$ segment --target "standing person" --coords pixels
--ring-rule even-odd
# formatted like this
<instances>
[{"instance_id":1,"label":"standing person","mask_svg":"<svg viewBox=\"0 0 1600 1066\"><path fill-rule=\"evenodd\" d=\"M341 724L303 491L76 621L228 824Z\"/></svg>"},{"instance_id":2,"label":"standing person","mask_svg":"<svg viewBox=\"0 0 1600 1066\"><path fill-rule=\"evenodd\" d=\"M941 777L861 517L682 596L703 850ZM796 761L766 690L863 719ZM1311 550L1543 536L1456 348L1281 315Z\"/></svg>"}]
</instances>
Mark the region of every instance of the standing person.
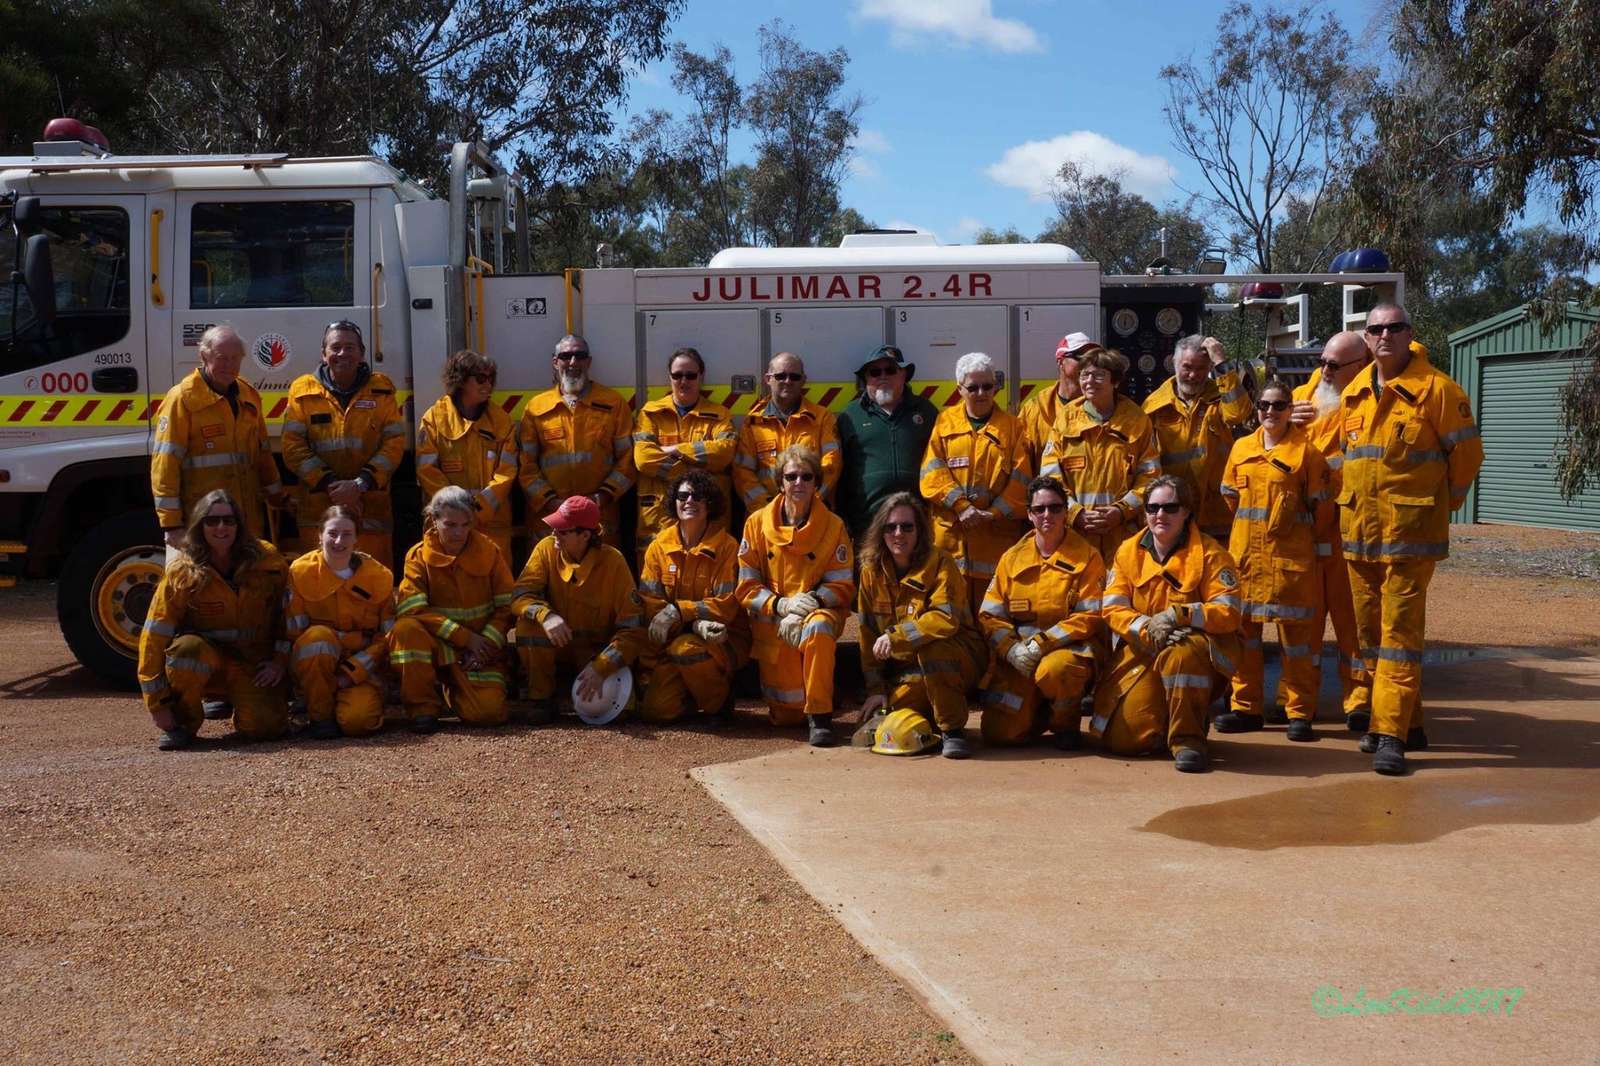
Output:
<instances>
[{"instance_id":1,"label":"standing person","mask_svg":"<svg viewBox=\"0 0 1600 1066\"><path fill-rule=\"evenodd\" d=\"M704 393L706 366L697 349L686 347L677 349L669 359L670 393L643 406L636 419L633 436L633 458L639 474L636 542L640 560L654 537L674 522L674 505L667 483L690 471L701 470L711 475L726 500L731 500L732 487L730 473L737 437L728 410ZM728 518L720 507L713 529L726 530Z\"/></svg>"},{"instance_id":2,"label":"standing person","mask_svg":"<svg viewBox=\"0 0 1600 1066\"><path fill-rule=\"evenodd\" d=\"M930 714L942 740L942 754L949 759L969 758L971 750L965 734L971 696L988 665L988 652L973 616L966 585L953 559L932 541L930 523L921 501L910 492L896 492L881 503L861 545L858 603L860 626L858 644L868 695L861 712L863 722L880 709L889 712L909 711L921 716L910 726L932 732L926 719Z\"/></svg>"},{"instance_id":3,"label":"standing person","mask_svg":"<svg viewBox=\"0 0 1600 1066\"><path fill-rule=\"evenodd\" d=\"M905 362L900 348L885 344L874 350L855 374L861 391L837 421L843 459L838 494L838 509L854 536L860 538L886 498L898 492L917 492L920 466L939 411L927 398L908 391L907 386L917 368Z\"/></svg>"},{"instance_id":4,"label":"standing person","mask_svg":"<svg viewBox=\"0 0 1600 1066\"><path fill-rule=\"evenodd\" d=\"M1059 376L1054 388L1038 388L1031 394L1018 411L1018 418L1022 421L1027 437L1031 470L1041 470L1044 450L1061 409L1083 394L1078 379L1081 355L1099 346L1088 335L1081 332L1072 332L1063 337L1056 347L1055 358Z\"/></svg>"},{"instance_id":5,"label":"standing person","mask_svg":"<svg viewBox=\"0 0 1600 1066\"><path fill-rule=\"evenodd\" d=\"M1180 772L1204 772L1209 768L1206 741L1210 703L1226 691L1239 659L1238 632L1240 621L1237 566L1225 548L1193 525L1193 493L1186 481L1162 474L1150 482L1145 500L1146 532L1123 541L1108 576L1101 607L1109 628L1121 641L1112 657L1111 667L1095 691L1091 733L1105 751L1127 755L1170 751Z\"/></svg>"},{"instance_id":6,"label":"standing person","mask_svg":"<svg viewBox=\"0 0 1600 1066\"><path fill-rule=\"evenodd\" d=\"M361 516L360 534L369 554L387 568L393 565L393 512L389 491L390 481L405 453L407 428L397 403L393 381L367 364L360 327L348 320L331 323L323 332L321 364L315 374L302 375L291 384L283 425L282 448L285 462L300 480L298 516L302 542L308 549L313 547L321 516L332 503L347 506Z\"/></svg>"},{"instance_id":7,"label":"standing person","mask_svg":"<svg viewBox=\"0 0 1600 1066\"><path fill-rule=\"evenodd\" d=\"M1054 478L1038 477L1028 485L1028 514L1033 530L1003 555L978 616L997 657L991 680L984 694L983 734L987 744L1010 745L1032 742L1050 729L1060 750L1075 750L1080 743L1082 702L1105 654L1101 598L1106 572L1099 554L1066 524L1067 494Z\"/></svg>"},{"instance_id":8,"label":"standing person","mask_svg":"<svg viewBox=\"0 0 1600 1066\"><path fill-rule=\"evenodd\" d=\"M1100 348L1084 353L1078 378L1084 395L1062 408L1045 449L1041 474L1058 478L1069 495L1068 523L1107 560L1114 558L1122 540L1138 527L1146 488L1160 472L1160 455L1151 421L1139 406L1119 391L1128 369L1128 360L1117 350Z\"/></svg>"},{"instance_id":9,"label":"standing person","mask_svg":"<svg viewBox=\"0 0 1600 1066\"><path fill-rule=\"evenodd\" d=\"M1233 511L1218 489L1237 431L1248 425L1251 413L1249 399L1242 382L1243 365L1227 362L1223 346L1216 338L1192 335L1178 340L1174 354L1174 374L1144 401L1143 409L1153 423L1163 472L1185 478L1196 491L1198 523L1202 531L1222 543L1228 543Z\"/></svg>"},{"instance_id":10,"label":"standing person","mask_svg":"<svg viewBox=\"0 0 1600 1066\"><path fill-rule=\"evenodd\" d=\"M1420 727L1422 662L1427 588L1438 560L1448 555L1449 512L1462 503L1483 461L1483 448L1468 399L1457 384L1410 349L1412 330L1404 307L1382 302L1369 312L1365 331L1376 365L1358 375L1341 396L1344 455L1339 503L1342 544L1349 568L1360 646L1373 680L1372 703L1373 769L1386 775L1406 772L1405 750L1425 748L1428 739Z\"/></svg>"},{"instance_id":11,"label":"standing person","mask_svg":"<svg viewBox=\"0 0 1600 1066\"><path fill-rule=\"evenodd\" d=\"M968 585L970 603L979 603L994 576L997 561L1025 530L1026 489L1032 473L1023 426L1014 416L996 406L997 378L992 360L985 353L969 353L959 358L954 372L963 402L961 406L946 408L937 419L922 465L920 490L931 510L935 541L954 558Z\"/></svg>"},{"instance_id":12,"label":"standing person","mask_svg":"<svg viewBox=\"0 0 1600 1066\"><path fill-rule=\"evenodd\" d=\"M378 560L356 550L360 517L352 508L336 504L325 510L318 528L319 548L300 557L290 566L285 624L287 639L293 643L289 664L296 683L305 698L313 739L370 735L383 727L384 667L395 618L393 573Z\"/></svg>"},{"instance_id":13,"label":"standing person","mask_svg":"<svg viewBox=\"0 0 1600 1066\"><path fill-rule=\"evenodd\" d=\"M746 416L738 434L733 472L734 483L749 516L767 506L781 491L776 458L793 445L803 445L820 456L823 499L830 499L841 474L842 456L836 418L831 412L805 399L806 374L802 359L793 353L783 352L773 356L764 378L768 393L765 403L759 401Z\"/></svg>"},{"instance_id":14,"label":"standing person","mask_svg":"<svg viewBox=\"0 0 1600 1066\"><path fill-rule=\"evenodd\" d=\"M495 543L512 565L513 494L517 486L518 452L514 425L507 412L491 400L497 379L497 364L491 358L466 348L450 355L441 373L445 392L425 413L419 423L415 459L418 480L427 500L449 485L461 486L471 495L476 511L476 528Z\"/></svg>"},{"instance_id":15,"label":"standing person","mask_svg":"<svg viewBox=\"0 0 1600 1066\"><path fill-rule=\"evenodd\" d=\"M820 747L832 746L833 678L836 649L855 590L851 544L843 522L818 498L823 466L816 452L799 444L780 452L775 462L783 493L747 518L741 543L737 595L750 617L763 694L773 725L786 726L807 722L809 744Z\"/></svg>"},{"instance_id":16,"label":"standing person","mask_svg":"<svg viewBox=\"0 0 1600 1066\"><path fill-rule=\"evenodd\" d=\"M1282 664L1282 684L1290 741L1312 741L1319 686L1322 634L1317 558L1326 556L1320 539L1330 533L1325 515L1331 510L1331 476L1324 458L1302 429L1290 424L1291 390L1287 384L1274 378L1261 388L1256 405L1261 425L1255 433L1235 442L1222 479L1220 492L1235 510L1228 550L1238 564L1242 619L1240 630L1242 650L1232 684L1231 710L1217 717L1214 725L1221 734L1261 730L1265 721L1263 625L1270 620L1277 626Z\"/></svg>"},{"instance_id":17,"label":"standing person","mask_svg":"<svg viewBox=\"0 0 1600 1066\"><path fill-rule=\"evenodd\" d=\"M1319 512L1317 575L1322 597L1312 628L1319 634L1324 633L1327 618L1331 618L1337 646L1343 710L1349 732L1364 735L1370 728L1371 675L1360 657L1349 575L1338 532L1338 508L1336 504ZM1292 422L1306 431L1310 442L1322 455L1335 474L1343 464L1343 433L1341 393L1372 359L1362 334L1347 330L1336 335L1323 347L1319 372L1293 392Z\"/></svg>"},{"instance_id":18,"label":"standing person","mask_svg":"<svg viewBox=\"0 0 1600 1066\"><path fill-rule=\"evenodd\" d=\"M632 416L629 404L619 393L590 379L591 353L583 337L567 335L558 342L552 360L555 386L534 396L526 406L517 430L520 453L519 480L526 497L530 538L537 542L544 534L540 520L554 512L564 500L578 494L594 500L601 513L606 544L620 545L620 500L635 481Z\"/></svg>"},{"instance_id":19,"label":"standing person","mask_svg":"<svg viewBox=\"0 0 1600 1066\"><path fill-rule=\"evenodd\" d=\"M396 605L397 617L390 638L389 662L399 676L402 703L416 733L436 732L441 715L447 710L469 725L503 725L508 719L506 706L507 678L505 661L513 595L513 579L506 560L493 542L474 528L477 508L471 493L459 486L448 486L435 493L424 510L424 539L407 553Z\"/></svg>"},{"instance_id":20,"label":"standing person","mask_svg":"<svg viewBox=\"0 0 1600 1066\"><path fill-rule=\"evenodd\" d=\"M748 620L736 597L738 545L729 534L713 525L724 517L727 505L718 485L705 470L690 470L664 483L675 512L673 521L658 532L644 553L639 591L654 661L639 709L643 720L670 723L696 711L719 713L730 707L732 675L748 660L752 641Z\"/></svg>"},{"instance_id":21,"label":"standing person","mask_svg":"<svg viewBox=\"0 0 1600 1066\"><path fill-rule=\"evenodd\" d=\"M157 746L162 750L179 750L190 745L203 720L202 701L214 695L232 703L236 731L250 740L278 739L287 731L288 717L284 679L289 646L284 639L282 611L286 571L283 559L270 544L251 536L242 523L239 503L227 489L212 489L195 502L182 540L153 595L141 635L137 673L144 702L162 735Z\"/></svg>"},{"instance_id":22,"label":"standing person","mask_svg":"<svg viewBox=\"0 0 1600 1066\"><path fill-rule=\"evenodd\" d=\"M244 343L232 326L216 325L205 330L199 344L200 366L167 392L155 415L152 450L151 481L157 520L168 548L181 549L188 540L186 520L199 500L215 489L225 489L238 504L237 515L250 537L266 536L262 504L281 507L286 497L270 445L260 395L238 375L245 352Z\"/></svg>"},{"instance_id":23,"label":"standing person","mask_svg":"<svg viewBox=\"0 0 1600 1066\"><path fill-rule=\"evenodd\" d=\"M617 549L602 542L601 510L591 497L570 496L544 521L554 532L537 543L516 583L513 607L526 701L531 701L530 719L540 723L554 718L553 697L558 670L576 674L577 693L584 700L598 699L605 678L634 662L644 647L642 605L626 561Z\"/></svg>"}]
</instances>

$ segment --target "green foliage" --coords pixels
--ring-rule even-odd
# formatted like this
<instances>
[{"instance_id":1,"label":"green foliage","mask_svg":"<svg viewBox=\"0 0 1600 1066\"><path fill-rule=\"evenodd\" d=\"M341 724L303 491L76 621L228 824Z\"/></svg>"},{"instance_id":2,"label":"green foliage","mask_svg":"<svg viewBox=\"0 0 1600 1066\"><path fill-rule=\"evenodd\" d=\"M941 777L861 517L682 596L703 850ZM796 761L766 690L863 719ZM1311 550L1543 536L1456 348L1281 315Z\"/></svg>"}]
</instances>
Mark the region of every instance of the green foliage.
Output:
<instances>
[{"instance_id":1,"label":"green foliage","mask_svg":"<svg viewBox=\"0 0 1600 1066\"><path fill-rule=\"evenodd\" d=\"M1099 262L1104 274L1140 274L1160 253L1162 229L1167 231L1167 258L1179 272L1191 269L1211 241L1205 224L1191 213L1188 205L1169 205L1159 209L1137 194L1123 190L1120 175L1093 175L1069 160L1060 167L1052 196L1058 217L1038 239L1066 244L1088 260Z\"/></svg>"}]
</instances>

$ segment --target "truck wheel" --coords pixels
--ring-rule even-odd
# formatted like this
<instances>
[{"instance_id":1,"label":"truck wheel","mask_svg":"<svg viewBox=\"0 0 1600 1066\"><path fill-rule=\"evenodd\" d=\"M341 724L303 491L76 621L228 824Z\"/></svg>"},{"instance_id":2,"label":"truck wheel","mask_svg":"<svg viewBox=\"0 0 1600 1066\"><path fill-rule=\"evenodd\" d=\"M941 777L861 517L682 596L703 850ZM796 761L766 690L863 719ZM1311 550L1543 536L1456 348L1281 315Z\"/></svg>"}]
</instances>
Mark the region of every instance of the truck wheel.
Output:
<instances>
[{"instance_id":1,"label":"truck wheel","mask_svg":"<svg viewBox=\"0 0 1600 1066\"><path fill-rule=\"evenodd\" d=\"M75 546L64 561L58 585L58 618L64 637L79 662L102 679L121 688L136 688L135 668L141 630L154 593L164 571L166 551L153 514L146 510L126 512L103 521Z\"/></svg>"}]
</instances>

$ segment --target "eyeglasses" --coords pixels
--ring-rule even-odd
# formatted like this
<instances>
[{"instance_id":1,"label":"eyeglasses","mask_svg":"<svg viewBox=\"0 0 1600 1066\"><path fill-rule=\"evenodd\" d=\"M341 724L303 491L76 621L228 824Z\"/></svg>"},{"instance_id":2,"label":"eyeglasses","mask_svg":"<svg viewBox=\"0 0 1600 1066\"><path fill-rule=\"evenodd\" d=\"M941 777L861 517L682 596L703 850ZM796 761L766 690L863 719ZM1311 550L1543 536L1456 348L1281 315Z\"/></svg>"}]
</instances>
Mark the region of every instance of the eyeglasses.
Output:
<instances>
[{"instance_id":1,"label":"eyeglasses","mask_svg":"<svg viewBox=\"0 0 1600 1066\"><path fill-rule=\"evenodd\" d=\"M809 483L815 480L815 475L809 471L785 471L782 475L783 480L790 483L799 482Z\"/></svg>"},{"instance_id":2,"label":"eyeglasses","mask_svg":"<svg viewBox=\"0 0 1600 1066\"><path fill-rule=\"evenodd\" d=\"M203 517L202 521L205 526L210 527L228 527L237 526L237 516L230 514L225 515L207 515Z\"/></svg>"},{"instance_id":3,"label":"eyeglasses","mask_svg":"<svg viewBox=\"0 0 1600 1066\"><path fill-rule=\"evenodd\" d=\"M700 375L698 372L671 372L670 376L673 381L693 381L699 379Z\"/></svg>"},{"instance_id":4,"label":"eyeglasses","mask_svg":"<svg viewBox=\"0 0 1600 1066\"><path fill-rule=\"evenodd\" d=\"M1080 372L1079 377L1079 381L1096 382L1105 382L1110 380L1110 373L1102 370L1085 370Z\"/></svg>"},{"instance_id":5,"label":"eyeglasses","mask_svg":"<svg viewBox=\"0 0 1600 1066\"><path fill-rule=\"evenodd\" d=\"M768 375L773 381L780 382L803 381L805 378L805 374L798 372L773 372Z\"/></svg>"},{"instance_id":6,"label":"eyeglasses","mask_svg":"<svg viewBox=\"0 0 1600 1066\"><path fill-rule=\"evenodd\" d=\"M707 494L701 491L695 490L680 490L675 493L675 498L680 502L699 501L703 501L707 499Z\"/></svg>"},{"instance_id":7,"label":"eyeglasses","mask_svg":"<svg viewBox=\"0 0 1600 1066\"><path fill-rule=\"evenodd\" d=\"M1287 400L1272 401L1270 400L1259 400L1256 405L1258 411L1265 412L1279 412L1287 410L1291 405L1291 401Z\"/></svg>"},{"instance_id":8,"label":"eyeglasses","mask_svg":"<svg viewBox=\"0 0 1600 1066\"><path fill-rule=\"evenodd\" d=\"M1029 513L1036 516L1054 515L1063 513L1067 506L1062 503L1050 503L1041 505L1030 505L1028 509Z\"/></svg>"},{"instance_id":9,"label":"eyeglasses","mask_svg":"<svg viewBox=\"0 0 1600 1066\"><path fill-rule=\"evenodd\" d=\"M877 378L891 376L900 372L901 368L896 365L876 365L867 368L866 375L871 378Z\"/></svg>"},{"instance_id":10,"label":"eyeglasses","mask_svg":"<svg viewBox=\"0 0 1600 1066\"><path fill-rule=\"evenodd\" d=\"M1396 323L1379 323L1366 325L1365 332L1370 335L1380 336L1386 333L1395 334L1409 330L1411 326L1409 322L1398 322Z\"/></svg>"},{"instance_id":11,"label":"eyeglasses","mask_svg":"<svg viewBox=\"0 0 1600 1066\"><path fill-rule=\"evenodd\" d=\"M893 534L909 534L915 532L916 528L915 522L886 522L883 528L886 533Z\"/></svg>"},{"instance_id":12,"label":"eyeglasses","mask_svg":"<svg viewBox=\"0 0 1600 1066\"><path fill-rule=\"evenodd\" d=\"M586 360L590 359L590 353L586 351L568 351L566 352L556 352L554 358L558 361L564 362Z\"/></svg>"},{"instance_id":13,"label":"eyeglasses","mask_svg":"<svg viewBox=\"0 0 1600 1066\"><path fill-rule=\"evenodd\" d=\"M1346 366L1364 361L1360 358L1344 361L1342 362L1337 362L1329 360L1319 360L1318 365L1325 371L1334 372Z\"/></svg>"},{"instance_id":14,"label":"eyeglasses","mask_svg":"<svg viewBox=\"0 0 1600 1066\"><path fill-rule=\"evenodd\" d=\"M969 393L984 394L990 393L995 391L997 386L994 382L980 382L976 383L963 385L962 388Z\"/></svg>"},{"instance_id":15,"label":"eyeglasses","mask_svg":"<svg viewBox=\"0 0 1600 1066\"><path fill-rule=\"evenodd\" d=\"M471 373L467 375L467 380L474 382L481 385L493 385L496 380L496 376L492 374L482 373Z\"/></svg>"},{"instance_id":16,"label":"eyeglasses","mask_svg":"<svg viewBox=\"0 0 1600 1066\"><path fill-rule=\"evenodd\" d=\"M1147 515L1154 515L1160 513L1165 513L1171 515L1177 515L1183 508L1183 504L1179 502L1162 503L1152 502L1146 502L1144 508Z\"/></svg>"}]
</instances>

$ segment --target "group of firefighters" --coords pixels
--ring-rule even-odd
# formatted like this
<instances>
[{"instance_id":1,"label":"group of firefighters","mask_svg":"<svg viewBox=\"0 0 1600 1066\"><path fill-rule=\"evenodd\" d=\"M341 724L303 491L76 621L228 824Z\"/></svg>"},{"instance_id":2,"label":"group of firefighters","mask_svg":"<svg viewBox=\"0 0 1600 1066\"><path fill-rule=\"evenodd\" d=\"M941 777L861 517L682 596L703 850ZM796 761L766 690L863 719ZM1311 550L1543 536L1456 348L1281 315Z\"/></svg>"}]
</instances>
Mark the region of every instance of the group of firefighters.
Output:
<instances>
[{"instance_id":1,"label":"group of firefighters","mask_svg":"<svg viewBox=\"0 0 1600 1066\"><path fill-rule=\"evenodd\" d=\"M1324 346L1319 373L1297 391L1271 378L1254 395L1213 337L1179 340L1171 378L1140 406L1121 391L1127 358L1074 333L1056 348L1059 377L1011 414L996 404L999 379L989 355L969 352L953 368L959 399L942 410L907 387L916 370L893 345L876 348L857 372L861 392L838 417L807 399L804 361L788 351L770 360L764 394L740 425L705 390L706 364L692 347L672 353L669 392L634 413L625 397L590 378L591 352L581 336L563 337L552 356L553 387L531 398L517 424L493 401L496 363L467 349L446 361L443 396L419 419L414 463L426 499L424 532L395 575L391 483L408 436L392 380L368 367L360 328L345 320L326 328L319 369L292 384L281 438L284 462L299 484L286 491L271 452L260 395L238 376L245 344L229 326L212 326L200 343L201 366L170 391L157 412L151 486L171 559L146 619L137 673L164 750L188 746L206 717L230 717L248 738L284 736L291 679L317 738L379 730L391 676L413 729L429 733L446 714L476 725L553 719L557 677L571 676L578 701L597 701L624 666L638 675L634 713L652 723L731 710L733 675L753 657L772 722L806 726L812 745L833 744L835 648L855 612L874 751L970 756L966 725L975 692L986 745L1083 741L1115 754L1170 753L1179 771L1207 770L1206 735L1262 729L1271 701L1263 683L1263 624L1276 626L1289 739L1312 740L1324 621L1334 621L1346 718L1379 773L1405 773L1405 751L1427 746L1419 694L1427 582L1448 547L1448 522L1483 460L1467 398L1414 341L1404 307L1383 302L1369 312L1364 333L1342 332ZM288 563L267 537L269 520L293 508L301 556ZM522 495L532 553L513 576L514 496ZM620 549L621 505L634 493L637 572ZM747 515L738 541L728 531L738 506Z\"/></svg>"}]
</instances>

